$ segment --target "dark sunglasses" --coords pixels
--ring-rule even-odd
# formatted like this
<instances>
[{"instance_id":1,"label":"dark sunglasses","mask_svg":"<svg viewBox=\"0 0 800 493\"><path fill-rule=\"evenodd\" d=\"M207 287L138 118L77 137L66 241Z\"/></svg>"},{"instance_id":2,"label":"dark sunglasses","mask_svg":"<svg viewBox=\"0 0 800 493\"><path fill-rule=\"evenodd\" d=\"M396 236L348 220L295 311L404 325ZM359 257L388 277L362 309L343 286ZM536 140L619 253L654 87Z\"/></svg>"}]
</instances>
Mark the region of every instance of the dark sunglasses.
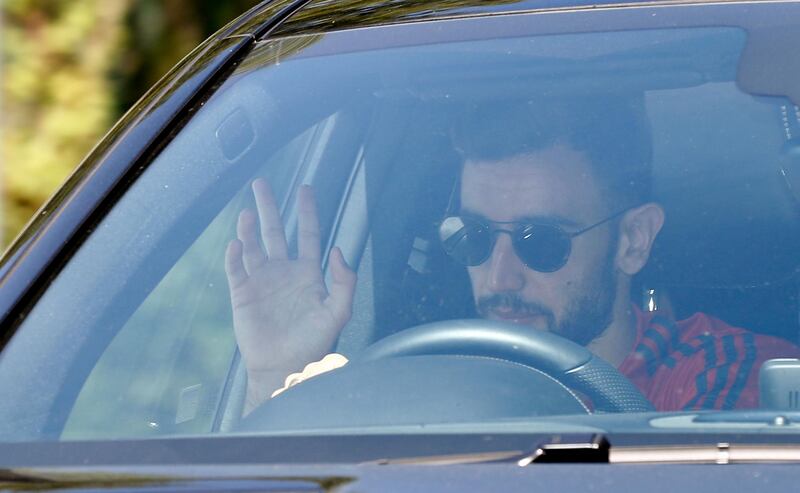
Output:
<instances>
[{"instance_id":1,"label":"dark sunglasses","mask_svg":"<svg viewBox=\"0 0 800 493\"><path fill-rule=\"evenodd\" d=\"M485 262L491 256L498 233L506 233L511 235L513 247L517 255L528 268L540 272L555 272L565 265L571 252L572 239L614 219L625 213L629 209L624 209L600 221L575 232L567 232L557 225L519 222L495 222L472 216L448 216L441 222L439 229L439 238L446 253L456 261L467 266L476 266ZM503 228L502 225L511 225L512 229Z\"/></svg>"}]
</instances>

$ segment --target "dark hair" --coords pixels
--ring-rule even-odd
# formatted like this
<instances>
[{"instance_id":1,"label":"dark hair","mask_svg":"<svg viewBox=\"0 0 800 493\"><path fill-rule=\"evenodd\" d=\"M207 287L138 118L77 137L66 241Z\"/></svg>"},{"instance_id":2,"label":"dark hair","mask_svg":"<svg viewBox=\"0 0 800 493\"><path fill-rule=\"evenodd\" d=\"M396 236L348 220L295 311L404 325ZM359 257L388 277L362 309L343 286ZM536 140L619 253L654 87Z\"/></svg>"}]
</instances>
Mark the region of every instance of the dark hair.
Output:
<instances>
[{"instance_id":1,"label":"dark hair","mask_svg":"<svg viewBox=\"0 0 800 493\"><path fill-rule=\"evenodd\" d=\"M630 207L650 200L651 188L651 164L652 158L651 137L642 97L597 97L593 98L539 101L534 100L493 102L474 105L462 114L453 131L454 146L464 160L499 160L549 148L560 143L585 154L597 180L607 193L610 205L615 208Z\"/></svg>"}]
</instances>

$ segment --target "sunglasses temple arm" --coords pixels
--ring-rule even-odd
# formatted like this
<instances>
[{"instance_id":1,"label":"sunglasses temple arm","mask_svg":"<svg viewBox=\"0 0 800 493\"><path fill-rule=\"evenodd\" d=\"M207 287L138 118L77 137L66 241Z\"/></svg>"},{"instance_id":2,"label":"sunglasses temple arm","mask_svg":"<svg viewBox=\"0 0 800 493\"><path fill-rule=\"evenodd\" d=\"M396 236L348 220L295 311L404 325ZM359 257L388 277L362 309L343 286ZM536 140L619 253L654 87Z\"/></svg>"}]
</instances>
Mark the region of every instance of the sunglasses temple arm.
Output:
<instances>
[{"instance_id":1,"label":"sunglasses temple arm","mask_svg":"<svg viewBox=\"0 0 800 493\"><path fill-rule=\"evenodd\" d=\"M617 212L610 216L598 222L588 226L578 231L571 234L570 237L575 237L583 234L591 230L615 219L627 212L630 208L626 208Z\"/></svg>"},{"instance_id":2,"label":"sunglasses temple arm","mask_svg":"<svg viewBox=\"0 0 800 493\"><path fill-rule=\"evenodd\" d=\"M445 216L457 214L456 210L460 204L459 205L459 200L461 176L461 172L460 171L454 179L448 200L447 208L445 212Z\"/></svg>"}]
</instances>

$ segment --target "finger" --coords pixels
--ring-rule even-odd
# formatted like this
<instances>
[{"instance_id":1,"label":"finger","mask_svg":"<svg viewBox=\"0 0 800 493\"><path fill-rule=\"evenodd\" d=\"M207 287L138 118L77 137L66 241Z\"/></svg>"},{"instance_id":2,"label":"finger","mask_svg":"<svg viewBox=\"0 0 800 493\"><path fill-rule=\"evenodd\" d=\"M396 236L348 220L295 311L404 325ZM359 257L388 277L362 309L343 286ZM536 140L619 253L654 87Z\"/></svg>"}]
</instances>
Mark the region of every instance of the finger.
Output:
<instances>
[{"instance_id":1,"label":"finger","mask_svg":"<svg viewBox=\"0 0 800 493\"><path fill-rule=\"evenodd\" d=\"M232 291L247 280L248 277L242 260L243 250L242 242L237 239L230 242L227 247L225 254L225 269L230 291Z\"/></svg>"},{"instance_id":2,"label":"finger","mask_svg":"<svg viewBox=\"0 0 800 493\"><path fill-rule=\"evenodd\" d=\"M259 244L256 232L256 219L255 214L252 210L246 209L239 214L237 226L237 235L242 244L242 261L247 273L251 274L266 263L266 258Z\"/></svg>"},{"instance_id":3,"label":"finger","mask_svg":"<svg viewBox=\"0 0 800 493\"><path fill-rule=\"evenodd\" d=\"M310 186L302 186L299 191L298 204L298 257L311 260L319 261L321 256L320 232L319 223L313 191Z\"/></svg>"},{"instance_id":4,"label":"finger","mask_svg":"<svg viewBox=\"0 0 800 493\"><path fill-rule=\"evenodd\" d=\"M279 214L277 205L269 185L264 179L256 179L252 185L256 201L260 223L261 235L268 257L272 260L284 260L288 258L288 249L283 225Z\"/></svg>"},{"instance_id":5,"label":"finger","mask_svg":"<svg viewBox=\"0 0 800 493\"><path fill-rule=\"evenodd\" d=\"M331 267L331 284L328 297L324 302L341 324L347 323L352 313L353 300L357 276L348 266L339 247L334 247L329 256L329 263Z\"/></svg>"}]
</instances>

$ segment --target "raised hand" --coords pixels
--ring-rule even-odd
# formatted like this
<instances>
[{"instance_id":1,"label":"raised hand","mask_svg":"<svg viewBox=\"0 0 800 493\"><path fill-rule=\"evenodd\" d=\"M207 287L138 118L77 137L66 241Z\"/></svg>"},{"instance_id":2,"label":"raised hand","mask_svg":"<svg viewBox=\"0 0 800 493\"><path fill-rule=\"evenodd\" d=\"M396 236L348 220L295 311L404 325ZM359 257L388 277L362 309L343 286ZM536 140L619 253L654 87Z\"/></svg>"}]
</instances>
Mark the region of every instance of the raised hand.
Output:
<instances>
[{"instance_id":1,"label":"raised hand","mask_svg":"<svg viewBox=\"0 0 800 493\"><path fill-rule=\"evenodd\" d=\"M351 316L356 275L347 265L339 248L334 248L329 255L332 282L328 291L323 280L319 224L313 192L310 187L304 186L298 192L298 254L296 260L289 257L285 233L274 197L266 181L260 179L252 182L258 214L247 209L240 213L237 226L237 239L230 242L226 252L226 270L231 298L235 336L248 373L248 391L245 414L263 401L274 391L281 386L285 377L329 352L340 332ZM266 252L262 249L258 239L259 231Z\"/></svg>"}]
</instances>

